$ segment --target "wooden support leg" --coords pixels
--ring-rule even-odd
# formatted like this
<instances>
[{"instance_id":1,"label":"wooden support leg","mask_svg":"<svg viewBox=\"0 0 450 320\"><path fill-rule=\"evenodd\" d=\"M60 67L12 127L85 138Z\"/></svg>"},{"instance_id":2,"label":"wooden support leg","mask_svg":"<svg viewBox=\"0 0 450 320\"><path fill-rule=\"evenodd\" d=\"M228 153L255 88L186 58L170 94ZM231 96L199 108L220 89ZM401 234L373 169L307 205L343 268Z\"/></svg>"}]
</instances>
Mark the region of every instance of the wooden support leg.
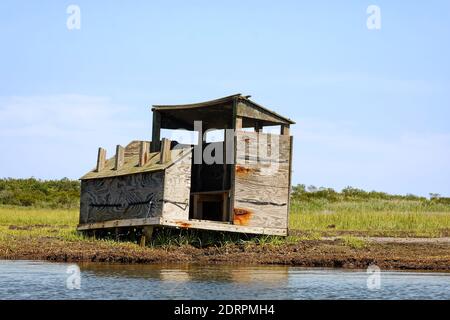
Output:
<instances>
[{"instance_id":1,"label":"wooden support leg","mask_svg":"<svg viewBox=\"0 0 450 320\"><path fill-rule=\"evenodd\" d=\"M114 229L115 241L119 241L119 228L117 227L115 228Z\"/></svg>"},{"instance_id":2,"label":"wooden support leg","mask_svg":"<svg viewBox=\"0 0 450 320\"><path fill-rule=\"evenodd\" d=\"M145 226L144 228L143 226L142 234L140 240L140 246L143 247L146 245L146 242L149 242L151 239L153 233L154 227L152 226Z\"/></svg>"},{"instance_id":3,"label":"wooden support leg","mask_svg":"<svg viewBox=\"0 0 450 320\"><path fill-rule=\"evenodd\" d=\"M143 232L147 239L150 240L152 236L154 228L153 226L146 226L143 228Z\"/></svg>"},{"instance_id":4,"label":"wooden support leg","mask_svg":"<svg viewBox=\"0 0 450 320\"><path fill-rule=\"evenodd\" d=\"M138 244L142 247L145 247L146 243L146 240L145 235L142 234L140 238L140 243Z\"/></svg>"}]
</instances>

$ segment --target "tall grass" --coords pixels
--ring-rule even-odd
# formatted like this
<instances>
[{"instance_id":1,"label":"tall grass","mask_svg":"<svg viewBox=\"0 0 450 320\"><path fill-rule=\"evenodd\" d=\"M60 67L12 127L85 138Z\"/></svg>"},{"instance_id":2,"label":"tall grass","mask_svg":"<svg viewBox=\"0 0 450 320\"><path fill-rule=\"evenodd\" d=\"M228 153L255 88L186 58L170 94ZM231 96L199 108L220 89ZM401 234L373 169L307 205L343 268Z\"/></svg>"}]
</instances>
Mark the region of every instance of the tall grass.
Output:
<instances>
[{"instance_id":1,"label":"tall grass","mask_svg":"<svg viewBox=\"0 0 450 320\"><path fill-rule=\"evenodd\" d=\"M9 207L0 207L0 225L7 226L31 226L35 225L42 226L50 226L54 227L61 226L75 227L77 225L79 217L79 211L76 209L47 209L39 208L17 207L7 206Z\"/></svg>"},{"instance_id":2,"label":"tall grass","mask_svg":"<svg viewBox=\"0 0 450 320\"><path fill-rule=\"evenodd\" d=\"M373 200L361 201L346 201L334 202L323 200L304 202L294 200L291 205L290 228L309 231L328 231L332 230L347 231L371 231L384 232L387 234L392 231L403 232L413 235L423 235L438 236L450 229L450 206L439 203L434 203L418 201L400 200Z\"/></svg>"},{"instance_id":3,"label":"tall grass","mask_svg":"<svg viewBox=\"0 0 450 320\"><path fill-rule=\"evenodd\" d=\"M371 192L349 187L339 192L329 188L318 188L299 185L293 188L291 202L290 229L305 231L317 238L325 233L356 231L370 235L400 235L421 236L441 236L450 234L450 199L433 194L431 198L420 197L412 195L391 195L381 192L371 191ZM52 181L44 181L33 179L0 179L0 232L4 232L41 235L48 231L55 234L55 228L60 228L59 236L76 237L75 227L78 222L79 182L65 179ZM153 240L154 245L171 243L178 245L185 243L194 243L200 246L216 243L226 244L240 240L235 237L219 233L202 233L179 231L163 231ZM259 238L252 240L259 243L278 242L276 238ZM34 226L37 228L15 228L15 226Z\"/></svg>"}]
</instances>

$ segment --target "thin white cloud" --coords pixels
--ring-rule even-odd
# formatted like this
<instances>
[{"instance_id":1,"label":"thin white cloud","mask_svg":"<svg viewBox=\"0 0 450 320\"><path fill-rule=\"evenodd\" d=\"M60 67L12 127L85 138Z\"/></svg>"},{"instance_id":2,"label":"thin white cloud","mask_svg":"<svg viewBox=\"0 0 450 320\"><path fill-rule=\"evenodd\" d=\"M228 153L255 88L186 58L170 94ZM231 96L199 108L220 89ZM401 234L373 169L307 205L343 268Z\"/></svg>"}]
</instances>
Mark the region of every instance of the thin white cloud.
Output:
<instances>
[{"instance_id":1,"label":"thin white cloud","mask_svg":"<svg viewBox=\"0 0 450 320\"><path fill-rule=\"evenodd\" d=\"M450 177L450 133L416 132L403 132L397 135L392 134L388 137L363 134L354 129L350 123L332 123L314 119L302 119L293 129L296 153L294 159L295 180L312 184L343 187L350 185L385 191L426 194L436 190L441 193L450 194L450 186L444 181Z\"/></svg>"},{"instance_id":2,"label":"thin white cloud","mask_svg":"<svg viewBox=\"0 0 450 320\"><path fill-rule=\"evenodd\" d=\"M106 147L111 155L116 144L125 144L134 139L149 139L150 127L150 114L147 108L138 109L116 104L109 97L101 97L71 94L67 95L33 96L27 97L0 97L0 144L9 151L0 159L0 176L24 177L29 176L35 176L43 178L72 177L77 177L85 171L91 168L95 160L96 148L100 146Z\"/></svg>"},{"instance_id":3,"label":"thin white cloud","mask_svg":"<svg viewBox=\"0 0 450 320\"><path fill-rule=\"evenodd\" d=\"M59 134L65 137L74 134L83 134L89 132L95 132L106 127L114 127L119 123L120 119L119 114L127 111L125 107L113 104L109 98L77 95L56 95L52 96L17 97L5 98L0 99L0 136L21 137L33 136L52 137Z\"/></svg>"}]
</instances>

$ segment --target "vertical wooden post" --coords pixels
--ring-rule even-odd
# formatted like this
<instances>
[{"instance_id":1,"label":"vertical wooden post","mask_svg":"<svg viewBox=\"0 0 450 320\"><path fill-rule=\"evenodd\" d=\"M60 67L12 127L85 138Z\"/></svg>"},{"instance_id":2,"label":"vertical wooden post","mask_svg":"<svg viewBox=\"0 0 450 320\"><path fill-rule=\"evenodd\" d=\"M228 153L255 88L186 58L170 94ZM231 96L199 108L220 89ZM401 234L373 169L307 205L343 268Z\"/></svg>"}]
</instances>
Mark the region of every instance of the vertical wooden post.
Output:
<instances>
[{"instance_id":1,"label":"vertical wooden post","mask_svg":"<svg viewBox=\"0 0 450 320\"><path fill-rule=\"evenodd\" d=\"M140 240L140 245L141 247L145 247L147 241L150 241L153 233L154 227L152 226L144 226L142 230L142 234Z\"/></svg>"},{"instance_id":2,"label":"vertical wooden post","mask_svg":"<svg viewBox=\"0 0 450 320\"><path fill-rule=\"evenodd\" d=\"M145 247L146 243L146 239L145 235L142 234L140 238L140 241L139 246L141 247Z\"/></svg>"},{"instance_id":3,"label":"vertical wooden post","mask_svg":"<svg viewBox=\"0 0 450 320\"><path fill-rule=\"evenodd\" d=\"M260 122L256 122L254 128L255 132L260 133L264 132L263 131L263 127Z\"/></svg>"},{"instance_id":4,"label":"vertical wooden post","mask_svg":"<svg viewBox=\"0 0 450 320\"><path fill-rule=\"evenodd\" d=\"M280 134L283 135L290 135L290 125L288 124L283 124L285 125L281 125L281 130Z\"/></svg>"},{"instance_id":5,"label":"vertical wooden post","mask_svg":"<svg viewBox=\"0 0 450 320\"><path fill-rule=\"evenodd\" d=\"M237 131L242 129L243 125L243 121L242 117L236 117L235 126L235 130Z\"/></svg>"},{"instance_id":6,"label":"vertical wooden post","mask_svg":"<svg viewBox=\"0 0 450 320\"><path fill-rule=\"evenodd\" d=\"M171 161L171 152L170 148L171 144L171 140L164 138L163 137L162 141L160 157L160 163L162 164Z\"/></svg>"},{"instance_id":7,"label":"vertical wooden post","mask_svg":"<svg viewBox=\"0 0 450 320\"><path fill-rule=\"evenodd\" d=\"M242 128L242 118L237 116L238 108L238 98L233 98L233 114L232 118L233 140L233 154L229 156L233 158L233 163L231 164L230 177L230 191L228 211L228 222L233 223L234 217L235 195L235 174L236 166L237 142L236 131L241 130Z\"/></svg>"},{"instance_id":8,"label":"vertical wooden post","mask_svg":"<svg viewBox=\"0 0 450 320\"><path fill-rule=\"evenodd\" d=\"M145 165L148 160L149 156L148 153L148 144L146 141L142 141L140 142L139 155L139 167L141 167Z\"/></svg>"},{"instance_id":9,"label":"vertical wooden post","mask_svg":"<svg viewBox=\"0 0 450 320\"><path fill-rule=\"evenodd\" d=\"M102 148L99 148L98 151L97 163L96 170L98 172L104 169L105 168L106 158L106 150Z\"/></svg>"},{"instance_id":10,"label":"vertical wooden post","mask_svg":"<svg viewBox=\"0 0 450 320\"><path fill-rule=\"evenodd\" d=\"M150 240L153 234L154 227L152 226L145 226L143 229L143 233L148 241L149 240Z\"/></svg>"},{"instance_id":11,"label":"vertical wooden post","mask_svg":"<svg viewBox=\"0 0 450 320\"><path fill-rule=\"evenodd\" d=\"M150 152L159 152L160 150L160 140L161 120L161 115L158 111L154 110L153 113L152 137Z\"/></svg>"},{"instance_id":12,"label":"vertical wooden post","mask_svg":"<svg viewBox=\"0 0 450 320\"><path fill-rule=\"evenodd\" d=\"M289 180L288 185L289 189L288 194L287 216L286 227L288 230L288 236L289 234L289 220L291 204L292 181L292 166L293 146L293 136L291 136L290 139L290 144L289 153L290 151L289 158Z\"/></svg>"},{"instance_id":13,"label":"vertical wooden post","mask_svg":"<svg viewBox=\"0 0 450 320\"><path fill-rule=\"evenodd\" d=\"M222 221L224 221L224 222L228 221L228 210L227 212L228 206L228 192L224 192L222 196L223 196L222 209Z\"/></svg>"},{"instance_id":14,"label":"vertical wooden post","mask_svg":"<svg viewBox=\"0 0 450 320\"><path fill-rule=\"evenodd\" d=\"M124 153L125 149L122 146L118 145L116 147L115 164L114 170L119 170L124 164Z\"/></svg>"}]
</instances>

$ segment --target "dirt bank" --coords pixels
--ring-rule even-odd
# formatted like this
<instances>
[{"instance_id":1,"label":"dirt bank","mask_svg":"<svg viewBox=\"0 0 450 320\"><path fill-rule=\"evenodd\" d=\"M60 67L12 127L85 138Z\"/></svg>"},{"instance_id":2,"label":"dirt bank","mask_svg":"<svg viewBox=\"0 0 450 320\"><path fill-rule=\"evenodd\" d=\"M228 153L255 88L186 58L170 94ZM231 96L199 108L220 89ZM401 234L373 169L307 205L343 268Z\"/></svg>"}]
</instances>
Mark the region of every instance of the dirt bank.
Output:
<instances>
[{"instance_id":1,"label":"dirt bank","mask_svg":"<svg viewBox=\"0 0 450 320\"><path fill-rule=\"evenodd\" d=\"M102 241L65 241L52 238L29 239L29 241L22 239L18 240L12 239L0 242L0 259L19 259L46 260L64 262L108 262L131 263L176 263L180 262L205 263L262 264L279 264L296 266L313 267L364 268L371 264L375 264L384 269L450 271L450 243L437 241L431 242L368 242L363 248L355 248L346 244L341 239L325 240L307 240L292 244L269 245L245 244L233 244L203 248L189 246L173 247L143 248L131 243L114 243Z\"/></svg>"}]
</instances>

